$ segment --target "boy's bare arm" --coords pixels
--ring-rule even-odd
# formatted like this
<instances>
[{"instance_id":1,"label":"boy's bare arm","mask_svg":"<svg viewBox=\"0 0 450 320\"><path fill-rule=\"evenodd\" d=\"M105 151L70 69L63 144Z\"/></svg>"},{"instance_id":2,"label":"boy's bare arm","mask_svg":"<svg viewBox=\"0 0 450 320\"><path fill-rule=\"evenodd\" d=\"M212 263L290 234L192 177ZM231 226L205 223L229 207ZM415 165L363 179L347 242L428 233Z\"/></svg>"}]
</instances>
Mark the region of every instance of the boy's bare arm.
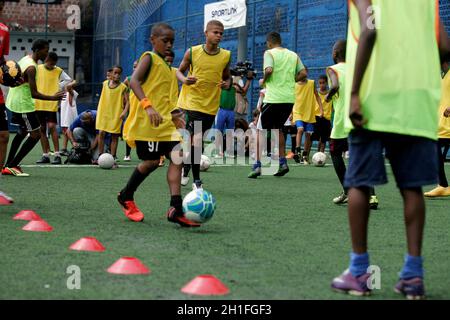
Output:
<instances>
[{"instance_id":1,"label":"boy's bare arm","mask_svg":"<svg viewBox=\"0 0 450 320\"><path fill-rule=\"evenodd\" d=\"M323 105L316 88L314 88L314 94L317 102L319 106L320 114L321 119L324 115L324 112Z\"/></svg>"},{"instance_id":2,"label":"boy's bare arm","mask_svg":"<svg viewBox=\"0 0 450 320\"><path fill-rule=\"evenodd\" d=\"M190 50L189 48L186 52L180 65L176 72L176 77L177 75L178 80L184 84L189 85L195 84L197 82L197 78L194 76L190 76L186 77L185 74L190 68L191 64L190 57L191 55Z\"/></svg>"},{"instance_id":3,"label":"boy's bare arm","mask_svg":"<svg viewBox=\"0 0 450 320\"><path fill-rule=\"evenodd\" d=\"M128 115L129 109L129 102L128 93L127 95L128 90L126 90L124 95L123 98L123 104L124 108L122 113L120 117L123 120L125 120L127 113Z\"/></svg>"},{"instance_id":4,"label":"boy's bare arm","mask_svg":"<svg viewBox=\"0 0 450 320\"><path fill-rule=\"evenodd\" d=\"M327 74L329 78L331 83L331 87L326 97L326 102L330 102L335 94L338 92L340 87L339 84L338 78L334 70L330 68L327 69Z\"/></svg>"},{"instance_id":5,"label":"boy's bare arm","mask_svg":"<svg viewBox=\"0 0 450 320\"><path fill-rule=\"evenodd\" d=\"M149 70L151 65L151 57L148 53L140 60L137 67L133 74L131 79L130 86L136 96L140 102L140 107L144 108L150 119L150 123L156 127L164 120L159 113L154 109L151 101L149 101L144 92L141 85L145 79L145 77Z\"/></svg>"},{"instance_id":6,"label":"boy's bare arm","mask_svg":"<svg viewBox=\"0 0 450 320\"><path fill-rule=\"evenodd\" d=\"M371 57L376 39L377 33L375 28L369 26L367 22L374 19L372 10L368 10L372 4L372 0L353 0L358 10L361 24L361 31L356 58L353 82L351 91L350 114L350 118L355 128L360 128L367 122L363 117L359 93L362 81Z\"/></svg>"}]
</instances>

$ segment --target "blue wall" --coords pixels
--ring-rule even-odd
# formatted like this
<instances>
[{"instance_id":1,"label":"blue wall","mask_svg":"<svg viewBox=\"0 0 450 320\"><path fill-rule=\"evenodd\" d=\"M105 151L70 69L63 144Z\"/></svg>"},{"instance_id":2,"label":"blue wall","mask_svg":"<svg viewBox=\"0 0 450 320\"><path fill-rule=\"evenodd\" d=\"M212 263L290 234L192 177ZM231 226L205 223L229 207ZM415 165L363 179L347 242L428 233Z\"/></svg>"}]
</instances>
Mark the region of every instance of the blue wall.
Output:
<instances>
[{"instance_id":1,"label":"blue wall","mask_svg":"<svg viewBox=\"0 0 450 320\"><path fill-rule=\"evenodd\" d=\"M248 60L253 61L258 70L262 70L262 59L265 48L265 35L271 31L278 31L283 36L284 46L299 53L304 63L309 67L311 76L315 79L324 72L324 68L332 63L331 56L331 49L335 41L346 37L347 19L347 0L248 0L248 12L247 16L248 34ZM118 61L123 66L125 75L131 74L133 61L137 59L141 53L152 48L148 41L151 24L161 21L169 22L176 30L175 53L175 65L178 65L185 51L190 46L204 42L203 27L203 15L204 5L217 0L167 0L164 5L145 21L134 33L130 38L125 40L111 39L94 42L93 73L95 82L101 83L105 77L106 69ZM237 63L237 29L226 30L221 46L232 51L232 64ZM448 31L450 32L450 4L448 0L440 0L441 15ZM255 81L249 98L252 108L256 105L258 94L257 82ZM121 16L124 23L129 17L125 11Z\"/></svg>"}]
</instances>

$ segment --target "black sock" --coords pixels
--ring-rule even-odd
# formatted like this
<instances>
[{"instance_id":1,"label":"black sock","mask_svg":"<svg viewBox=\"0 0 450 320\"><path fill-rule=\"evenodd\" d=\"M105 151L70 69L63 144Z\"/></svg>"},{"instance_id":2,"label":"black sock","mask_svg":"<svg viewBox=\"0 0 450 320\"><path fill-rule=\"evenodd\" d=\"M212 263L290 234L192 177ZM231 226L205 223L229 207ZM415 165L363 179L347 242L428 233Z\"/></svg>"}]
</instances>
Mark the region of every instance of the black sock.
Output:
<instances>
[{"instance_id":1,"label":"black sock","mask_svg":"<svg viewBox=\"0 0 450 320\"><path fill-rule=\"evenodd\" d=\"M192 166L191 164L192 170L192 172L194 181L196 181L200 180L200 165L202 149L198 147L194 147L194 145L191 149L191 160Z\"/></svg>"},{"instance_id":2,"label":"black sock","mask_svg":"<svg viewBox=\"0 0 450 320\"><path fill-rule=\"evenodd\" d=\"M137 189L153 170L152 170L146 174L141 173L138 169L139 168L136 168L130 178L127 184L123 190L122 189L121 194L122 200L126 201L130 201L134 200L134 193L135 193Z\"/></svg>"},{"instance_id":3,"label":"black sock","mask_svg":"<svg viewBox=\"0 0 450 320\"><path fill-rule=\"evenodd\" d=\"M23 134L18 133L14 138L11 144L8 156L5 167L9 167L12 165L10 165L13 160L14 159L19 148L21 144L26 137L26 135L21 135Z\"/></svg>"},{"instance_id":4,"label":"black sock","mask_svg":"<svg viewBox=\"0 0 450 320\"><path fill-rule=\"evenodd\" d=\"M182 199L181 195L173 195L172 197L171 195L170 206L175 208L177 214L183 214L182 203Z\"/></svg>"},{"instance_id":5,"label":"black sock","mask_svg":"<svg viewBox=\"0 0 450 320\"><path fill-rule=\"evenodd\" d=\"M291 150L294 154L296 150L296 136L291 136Z\"/></svg>"},{"instance_id":6,"label":"black sock","mask_svg":"<svg viewBox=\"0 0 450 320\"><path fill-rule=\"evenodd\" d=\"M191 169L191 165L189 164L183 164L183 177L188 177L189 175L189 173Z\"/></svg>"},{"instance_id":7,"label":"black sock","mask_svg":"<svg viewBox=\"0 0 450 320\"><path fill-rule=\"evenodd\" d=\"M296 147L295 151L296 150L295 154L296 153L297 154L301 154L301 147Z\"/></svg>"},{"instance_id":8,"label":"black sock","mask_svg":"<svg viewBox=\"0 0 450 320\"><path fill-rule=\"evenodd\" d=\"M343 187L344 185L344 180L346 172L346 168L344 160L341 154L337 155L333 153L332 152L331 156L334 168L340 182ZM344 188L345 193L347 194L347 190L348 189Z\"/></svg>"},{"instance_id":9,"label":"black sock","mask_svg":"<svg viewBox=\"0 0 450 320\"><path fill-rule=\"evenodd\" d=\"M200 177L200 164L194 164L192 165L192 169L193 177L194 181L198 181L201 180Z\"/></svg>"},{"instance_id":10,"label":"black sock","mask_svg":"<svg viewBox=\"0 0 450 320\"><path fill-rule=\"evenodd\" d=\"M34 139L29 136L17 154L11 162L8 161L8 165L11 167L17 167L20 163L25 157L36 145L40 140L41 139Z\"/></svg>"}]
</instances>

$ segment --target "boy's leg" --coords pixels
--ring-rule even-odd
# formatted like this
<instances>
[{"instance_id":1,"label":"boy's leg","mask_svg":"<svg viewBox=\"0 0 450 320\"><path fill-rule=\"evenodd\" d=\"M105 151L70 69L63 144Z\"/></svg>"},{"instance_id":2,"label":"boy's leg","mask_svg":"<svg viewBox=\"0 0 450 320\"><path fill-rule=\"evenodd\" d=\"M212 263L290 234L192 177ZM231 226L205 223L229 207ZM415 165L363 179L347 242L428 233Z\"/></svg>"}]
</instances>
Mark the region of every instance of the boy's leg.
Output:
<instances>
[{"instance_id":1,"label":"boy's leg","mask_svg":"<svg viewBox=\"0 0 450 320\"><path fill-rule=\"evenodd\" d=\"M22 146L19 151L14 158L9 164L8 162L8 167L14 167L12 168L19 166L20 163L29 153L36 145L39 142L41 135L39 128L38 128L28 133L30 134L29 135Z\"/></svg>"},{"instance_id":2,"label":"boy's leg","mask_svg":"<svg viewBox=\"0 0 450 320\"><path fill-rule=\"evenodd\" d=\"M41 159L35 162L38 164L45 164L50 163L50 148L49 141L47 135L47 113L44 111L36 111L36 115L39 121L40 125L40 133L41 137L40 140L42 148L43 154Z\"/></svg>"},{"instance_id":3,"label":"boy's leg","mask_svg":"<svg viewBox=\"0 0 450 320\"><path fill-rule=\"evenodd\" d=\"M450 190L446 176L445 171L445 160L446 154L445 152L446 146L450 145L450 139L439 139L437 148L438 170L439 178L438 182L438 186L432 190L423 194L427 197L441 197L450 196ZM444 148L444 154L443 150Z\"/></svg>"},{"instance_id":4,"label":"boy's leg","mask_svg":"<svg viewBox=\"0 0 450 320\"><path fill-rule=\"evenodd\" d=\"M6 154L7 152L7 148L9 140L9 132L7 131L0 131L0 170L2 170L5 163Z\"/></svg>"},{"instance_id":5,"label":"boy's leg","mask_svg":"<svg viewBox=\"0 0 450 320\"><path fill-rule=\"evenodd\" d=\"M344 182L346 171L346 166L342 155L344 151L348 150L348 144L346 139L332 139L330 143L330 151L331 157L336 174L343 188L343 193L339 196L333 199L334 204L340 204L348 202L348 189L344 187Z\"/></svg>"},{"instance_id":6,"label":"boy's leg","mask_svg":"<svg viewBox=\"0 0 450 320\"><path fill-rule=\"evenodd\" d=\"M55 157L53 161L52 160L52 164L56 164L58 165L62 163L59 146L59 136L57 130L57 125L56 120L55 118L54 122L52 121L48 123L48 127L50 134L51 135L55 153ZM55 115L54 117L56 118L56 113L54 113Z\"/></svg>"},{"instance_id":7,"label":"boy's leg","mask_svg":"<svg viewBox=\"0 0 450 320\"><path fill-rule=\"evenodd\" d=\"M114 158L116 158L118 144L118 140L119 136L118 134L112 134L111 141L111 153Z\"/></svg>"},{"instance_id":8,"label":"boy's leg","mask_svg":"<svg viewBox=\"0 0 450 320\"><path fill-rule=\"evenodd\" d=\"M309 164L309 156L311 148L312 142L311 137L312 133L311 131L307 131L306 133L305 131L305 139L304 150L302 154L304 164Z\"/></svg>"},{"instance_id":9,"label":"boy's leg","mask_svg":"<svg viewBox=\"0 0 450 320\"><path fill-rule=\"evenodd\" d=\"M353 253L360 254L365 254L367 251L367 233L370 209L369 204L370 192L369 187L362 187L358 188L350 188L349 193L348 209L352 244Z\"/></svg>"},{"instance_id":10,"label":"boy's leg","mask_svg":"<svg viewBox=\"0 0 450 320\"><path fill-rule=\"evenodd\" d=\"M98 144L99 153L100 155L104 153L105 140L106 132L104 131L99 131L99 135Z\"/></svg>"},{"instance_id":11,"label":"boy's leg","mask_svg":"<svg viewBox=\"0 0 450 320\"><path fill-rule=\"evenodd\" d=\"M25 139L26 138L28 133L22 128L19 128L19 130L12 141L9 152L5 167L9 167L11 162L12 162L22 143Z\"/></svg>"}]
</instances>

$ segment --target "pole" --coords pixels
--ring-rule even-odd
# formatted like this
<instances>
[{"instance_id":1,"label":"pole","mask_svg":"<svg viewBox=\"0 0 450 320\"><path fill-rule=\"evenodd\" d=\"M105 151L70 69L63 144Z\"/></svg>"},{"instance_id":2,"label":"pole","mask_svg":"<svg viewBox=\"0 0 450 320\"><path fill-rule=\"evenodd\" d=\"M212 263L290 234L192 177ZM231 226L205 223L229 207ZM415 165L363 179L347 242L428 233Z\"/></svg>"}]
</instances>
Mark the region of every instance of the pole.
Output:
<instances>
[{"instance_id":1,"label":"pole","mask_svg":"<svg viewBox=\"0 0 450 320\"><path fill-rule=\"evenodd\" d=\"M238 51L237 56L238 62L242 62L246 60L247 57L247 53L248 31L247 25L244 26L239 28L238 35ZM246 4L247 6L247 2L246 0Z\"/></svg>"}]
</instances>

